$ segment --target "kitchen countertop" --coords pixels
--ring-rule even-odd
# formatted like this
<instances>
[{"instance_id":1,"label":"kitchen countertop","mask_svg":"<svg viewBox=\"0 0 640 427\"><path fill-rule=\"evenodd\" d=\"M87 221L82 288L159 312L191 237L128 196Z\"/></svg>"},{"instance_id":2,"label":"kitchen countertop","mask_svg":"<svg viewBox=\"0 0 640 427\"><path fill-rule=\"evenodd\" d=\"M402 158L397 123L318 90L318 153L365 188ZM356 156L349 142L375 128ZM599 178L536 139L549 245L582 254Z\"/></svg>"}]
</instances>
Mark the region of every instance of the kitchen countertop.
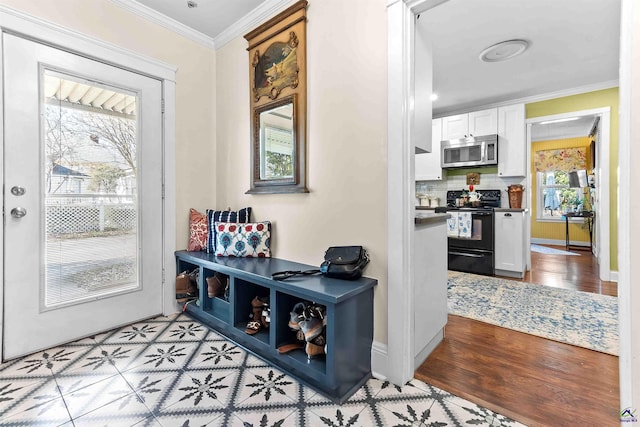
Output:
<instances>
[{"instance_id":1,"label":"kitchen countertop","mask_svg":"<svg viewBox=\"0 0 640 427\"><path fill-rule=\"evenodd\" d=\"M497 212L528 212L528 209L526 208L494 208L494 211Z\"/></svg>"},{"instance_id":2,"label":"kitchen countertop","mask_svg":"<svg viewBox=\"0 0 640 427\"><path fill-rule=\"evenodd\" d=\"M428 213L416 213L415 218L415 225L436 224L441 222L444 223L451 216L446 213Z\"/></svg>"}]
</instances>

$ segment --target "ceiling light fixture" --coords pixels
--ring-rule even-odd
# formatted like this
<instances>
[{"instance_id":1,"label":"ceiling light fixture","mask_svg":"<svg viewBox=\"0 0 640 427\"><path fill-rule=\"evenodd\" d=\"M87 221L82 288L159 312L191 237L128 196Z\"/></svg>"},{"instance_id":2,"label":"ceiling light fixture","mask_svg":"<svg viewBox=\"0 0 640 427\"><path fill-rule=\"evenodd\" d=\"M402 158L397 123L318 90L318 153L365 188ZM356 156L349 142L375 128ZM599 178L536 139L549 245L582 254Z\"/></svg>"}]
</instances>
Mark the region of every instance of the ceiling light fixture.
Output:
<instances>
[{"instance_id":1,"label":"ceiling light fixture","mask_svg":"<svg viewBox=\"0 0 640 427\"><path fill-rule=\"evenodd\" d=\"M523 53L530 46L528 41L520 39L514 39L501 42L491 46L483 50L480 55L480 60L487 62L498 62L513 58L514 57Z\"/></svg>"},{"instance_id":2,"label":"ceiling light fixture","mask_svg":"<svg viewBox=\"0 0 640 427\"><path fill-rule=\"evenodd\" d=\"M436 101L438 99L438 95L436 93L432 93L430 97L431 102L432 101Z\"/></svg>"},{"instance_id":3,"label":"ceiling light fixture","mask_svg":"<svg viewBox=\"0 0 640 427\"><path fill-rule=\"evenodd\" d=\"M544 125L551 124L566 122L570 121L579 120L579 117L572 117L568 118L564 118L552 120L545 121L539 122L540 125Z\"/></svg>"},{"instance_id":4,"label":"ceiling light fixture","mask_svg":"<svg viewBox=\"0 0 640 427\"><path fill-rule=\"evenodd\" d=\"M187 4L188 8L197 8L198 6L198 4L194 1L190 1L192 0L188 1L187 0Z\"/></svg>"}]
</instances>

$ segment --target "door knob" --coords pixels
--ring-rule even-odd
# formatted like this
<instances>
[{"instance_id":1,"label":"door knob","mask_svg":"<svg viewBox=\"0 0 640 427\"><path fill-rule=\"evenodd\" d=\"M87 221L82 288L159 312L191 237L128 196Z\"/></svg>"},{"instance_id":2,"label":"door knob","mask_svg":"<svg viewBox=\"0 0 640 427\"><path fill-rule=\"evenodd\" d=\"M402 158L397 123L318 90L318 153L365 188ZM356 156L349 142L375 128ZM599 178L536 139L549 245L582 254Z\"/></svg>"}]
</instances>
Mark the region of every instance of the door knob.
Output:
<instances>
[{"instance_id":1,"label":"door knob","mask_svg":"<svg viewBox=\"0 0 640 427\"><path fill-rule=\"evenodd\" d=\"M20 196L24 195L26 191L24 187L17 186L13 186L11 189L11 193L15 196Z\"/></svg>"},{"instance_id":2,"label":"door knob","mask_svg":"<svg viewBox=\"0 0 640 427\"><path fill-rule=\"evenodd\" d=\"M10 213L15 218L20 218L24 217L27 213L26 209L21 207L15 207L17 208L13 208Z\"/></svg>"}]
</instances>

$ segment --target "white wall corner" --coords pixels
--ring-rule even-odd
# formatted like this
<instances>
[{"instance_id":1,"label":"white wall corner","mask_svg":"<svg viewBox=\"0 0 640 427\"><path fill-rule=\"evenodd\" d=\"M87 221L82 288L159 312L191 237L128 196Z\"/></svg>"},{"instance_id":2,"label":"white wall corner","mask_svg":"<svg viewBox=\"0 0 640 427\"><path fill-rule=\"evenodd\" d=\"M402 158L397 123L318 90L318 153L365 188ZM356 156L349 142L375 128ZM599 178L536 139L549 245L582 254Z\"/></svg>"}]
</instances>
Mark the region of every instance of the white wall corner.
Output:
<instances>
[{"instance_id":1,"label":"white wall corner","mask_svg":"<svg viewBox=\"0 0 640 427\"><path fill-rule=\"evenodd\" d=\"M386 374L384 373L388 372L388 364L387 345L374 340L372 344L371 357L371 365L372 373L373 377L382 380L387 380Z\"/></svg>"}]
</instances>

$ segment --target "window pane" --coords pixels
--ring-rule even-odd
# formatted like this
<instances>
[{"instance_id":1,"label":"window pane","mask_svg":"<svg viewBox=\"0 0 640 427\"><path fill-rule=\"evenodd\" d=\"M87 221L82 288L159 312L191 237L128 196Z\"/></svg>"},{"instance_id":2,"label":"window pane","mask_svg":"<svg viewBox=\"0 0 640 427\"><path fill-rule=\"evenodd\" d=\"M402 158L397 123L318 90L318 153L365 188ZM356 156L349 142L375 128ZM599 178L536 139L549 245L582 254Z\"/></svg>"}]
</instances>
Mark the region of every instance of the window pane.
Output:
<instances>
[{"instance_id":1,"label":"window pane","mask_svg":"<svg viewBox=\"0 0 640 427\"><path fill-rule=\"evenodd\" d=\"M136 159L137 113L136 96L119 89L101 86L55 72L44 71L43 195L45 207L45 288L42 297L44 308L75 303L90 298L137 289L138 279L137 243L138 239Z\"/></svg>"}]
</instances>

